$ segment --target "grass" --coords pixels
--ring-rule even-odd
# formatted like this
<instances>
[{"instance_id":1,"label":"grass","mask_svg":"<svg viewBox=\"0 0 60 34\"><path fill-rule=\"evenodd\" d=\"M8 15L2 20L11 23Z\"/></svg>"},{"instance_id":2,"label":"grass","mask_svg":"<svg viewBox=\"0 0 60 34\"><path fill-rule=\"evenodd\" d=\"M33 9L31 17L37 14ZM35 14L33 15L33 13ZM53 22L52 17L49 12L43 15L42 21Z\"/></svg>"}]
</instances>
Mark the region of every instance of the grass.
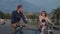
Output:
<instances>
[{"instance_id":1,"label":"grass","mask_svg":"<svg viewBox=\"0 0 60 34\"><path fill-rule=\"evenodd\" d=\"M35 20L34 22L33 20L30 24L29 22L30 25L35 26L36 24ZM57 26L60 27L60 23L53 23Z\"/></svg>"},{"instance_id":2,"label":"grass","mask_svg":"<svg viewBox=\"0 0 60 34\"><path fill-rule=\"evenodd\" d=\"M29 22L30 25L35 26L36 24L35 20L34 22L33 20L30 24Z\"/></svg>"}]
</instances>

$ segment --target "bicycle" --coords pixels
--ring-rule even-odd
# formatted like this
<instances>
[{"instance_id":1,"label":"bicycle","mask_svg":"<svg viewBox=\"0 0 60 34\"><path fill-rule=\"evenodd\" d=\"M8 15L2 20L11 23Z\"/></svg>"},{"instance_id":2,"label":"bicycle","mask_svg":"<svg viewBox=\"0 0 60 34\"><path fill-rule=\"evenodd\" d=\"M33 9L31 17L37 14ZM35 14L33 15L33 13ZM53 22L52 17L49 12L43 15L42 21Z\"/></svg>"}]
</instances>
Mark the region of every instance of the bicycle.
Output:
<instances>
[{"instance_id":1,"label":"bicycle","mask_svg":"<svg viewBox=\"0 0 60 34\"><path fill-rule=\"evenodd\" d=\"M38 29L37 31L37 29L29 28L23 28L27 26L23 25L20 25L22 26L17 26L16 30L16 34L20 33L18 34L24 34L22 30L25 29L25 30L29 30L36 31L36 34L37 34Z\"/></svg>"},{"instance_id":2,"label":"bicycle","mask_svg":"<svg viewBox=\"0 0 60 34\"><path fill-rule=\"evenodd\" d=\"M54 34L52 30L54 26L52 24L50 24L48 26L47 32L45 32L46 34ZM39 32L41 32L41 28L38 27L39 28L37 32L39 31ZM44 33L44 32L43 33Z\"/></svg>"},{"instance_id":3,"label":"bicycle","mask_svg":"<svg viewBox=\"0 0 60 34\"><path fill-rule=\"evenodd\" d=\"M19 33L20 34L24 34L22 30L25 29L25 30L29 30L36 31L36 34L39 32L37 31L41 32L41 29L39 28L33 29L35 28L23 28L27 26L23 25L19 25L21 26L17 26L16 30L16 34ZM50 25L48 28L48 33L50 34L54 34L52 30L53 29L53 25L52 28Z\"/></svg>"},{"instance_id":4,"label":"bicycle","mask_svg":"<svg viewBox=\"0 0 60 34\"><path fill-rule=\"evenodd\" d=\"M19 34L23 34L22 28L23 30L23 25L20 26L17 26L16 30L16 34L19 33Z\"/></svg>"}]
</instances>

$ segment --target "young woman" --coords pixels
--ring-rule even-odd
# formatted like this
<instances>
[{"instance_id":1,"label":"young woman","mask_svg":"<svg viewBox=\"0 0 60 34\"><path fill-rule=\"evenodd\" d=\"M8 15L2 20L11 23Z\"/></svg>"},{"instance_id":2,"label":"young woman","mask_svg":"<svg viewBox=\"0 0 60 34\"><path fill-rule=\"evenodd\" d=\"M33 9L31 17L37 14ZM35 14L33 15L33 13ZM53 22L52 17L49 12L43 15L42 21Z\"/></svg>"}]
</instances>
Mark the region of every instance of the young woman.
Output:
<instances>
[{"instance_id":1,"label":"young woman","mask_svg":"<svg viewBox=\"0 0 60 34\"><path fill-rule=\"evenodd\" d=\"M52 25L51 20L50 21L47 15L46 11L42 11L40 15L39 16L39 26L41 29L41 30L40 34L48 34L48 23L51 23Z\"/></svg>"}]
</instances>

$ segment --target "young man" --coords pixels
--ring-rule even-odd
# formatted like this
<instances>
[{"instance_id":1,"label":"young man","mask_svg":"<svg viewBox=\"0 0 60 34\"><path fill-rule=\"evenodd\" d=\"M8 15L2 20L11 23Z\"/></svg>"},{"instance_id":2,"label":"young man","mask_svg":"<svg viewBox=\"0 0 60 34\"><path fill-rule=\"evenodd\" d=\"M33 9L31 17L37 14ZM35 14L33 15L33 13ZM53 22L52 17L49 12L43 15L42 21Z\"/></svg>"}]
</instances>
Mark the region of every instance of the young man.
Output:
<instances>
[{"instance_id":1,"label":"young man","mask_svg":"<svg viewBox=\"0 0 60 34\"><path fill-rule=\"evenodd\" d=\"M11 17L11 19L12 31L13 29L12 33L15 34L16 34L15 30L16 30L17 25L20 25L19 22L21 18L22 18L22 19L24 22L26 26L28 26L27 23L26 17L23 15L22 10L22 5L19 5L17 8L17 10L12 12Z\"/></svg>"}]
</instances>

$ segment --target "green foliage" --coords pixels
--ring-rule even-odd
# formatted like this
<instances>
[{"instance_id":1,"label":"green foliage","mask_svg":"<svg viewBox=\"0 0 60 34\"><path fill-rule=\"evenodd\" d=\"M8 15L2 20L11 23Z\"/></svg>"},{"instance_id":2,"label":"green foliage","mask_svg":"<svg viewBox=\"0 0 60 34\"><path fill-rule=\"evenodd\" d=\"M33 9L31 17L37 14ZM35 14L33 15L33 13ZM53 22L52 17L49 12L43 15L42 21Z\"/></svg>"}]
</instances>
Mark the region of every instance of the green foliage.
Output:
<instances>
[{"instance_id":1,"label":"green foliage","mask_svg":"<svg viewBox=\"0 0 60 34\"><path fill-rule=\"evenodd\" d=\"M10 14L8 13L6 13L5 16L6 19L10 19Z\"/></svg>"},{"instance_id":2,"label":"green foliage","mask_svg":"<svg viewBox=\"0 0 60 34\"><path fill-rule=\"evenodd\" d=\"M10 19L10 15L11 14L7 13L6 14L1 11L0 12L0 19Z\"/></svg>"},{"instance_id":3,"label":"green foliage","mask_svg":"<svg viewBox=\"0 0 60 34\"><path fill-rule=\"evenodd\" d=\"M53 23L56 25L60 27L60 23Z\"/></svg>"},{"instance_id":4,"label":"green foliage","mask_svg":"<svg viewBox=\"0 0 60 34\"><path fill-rule=\"evenodd\" d=\"M31 23L29 23L30 25L35 26L36 24L36 22L35 21L31 21Z\"/></svg>"},{"instance_id":5,"label":"green foliage","mask_svg":"<svg viewBox=\"0 0 60 34\"><path fill-rule=\"evenodd\" d=\"M56 8L58 9L53 9L53 14L52 19L56 19L57 21L58 22L59 22L60 16L60 8Z\"/></svg>"},{"instance_id":6,"label":"green foliage","mask_svg":"<svg viewBox=\"0 0 60 34\"><path fill-rule=\"evenodd\" d=\"M3 19L5 17L3 12L1 10L0 13L0 20L2 18Z\"/></svg>"},{"instance_id":7,"label":"green foliage","mask_svg":"<svg viewBox=\"0 0 60 34\"><path fill-rule=\"evenodd\" d=\"M60 25L60 23L55 23L55 25Z\"/></svg>"},{"instance_id":8,"label":"green foliage","mask_svg":"<svg viewBox=\"0 0 60 34\"><path fill-rule=\"evenodd\" d=\"M27 18L30 19L37 19L39 17L35 15L28 15Z\"/></svg>"}]
</instances>

